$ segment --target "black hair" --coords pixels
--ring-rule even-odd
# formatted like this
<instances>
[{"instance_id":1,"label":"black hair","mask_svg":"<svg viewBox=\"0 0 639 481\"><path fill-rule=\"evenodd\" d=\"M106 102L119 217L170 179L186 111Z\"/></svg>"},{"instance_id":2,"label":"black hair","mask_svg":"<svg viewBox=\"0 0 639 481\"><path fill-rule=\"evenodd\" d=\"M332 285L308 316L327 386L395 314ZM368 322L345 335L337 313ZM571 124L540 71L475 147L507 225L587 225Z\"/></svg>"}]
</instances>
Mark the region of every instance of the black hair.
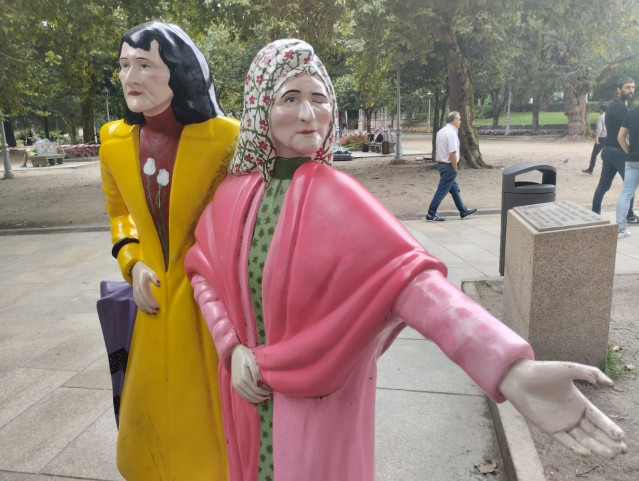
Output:
<instances>
[{"instance_id":1,"label":"black hair","mask_svg":"<svg viewBox=\"0 0 639 481\"><path fill-rule=\"evenodd\" d=\"M599 108L599 111L604 112L608 111L607 110L607 105L605 104L601 104Z\"/></svg>"},{"instance_id":2,"label":"black hair","mask_svg":"<svg viewBox=\"0 0 639 481\"><path fill-rule=\"evenodd\" d=\"M635 83L635 81L631 78L626 76L621 78L617 81L617 83L616 87L620 89L622 88L624 84L631 83Z\"/></svg>"},{"instance_id":3,"label":"black hair","mask_svg":"<svg viewBox=\"0 0 639 481\"><path fill-rule=\"evenodd\" d=\"M186 33L178 26L155 21L151 21L132 28L123 35L120 44L119 53L121 53L122 45L126 43L132 47L150 51L152 40L158 41L159 55L170 71L169 86L173 93L171 107L177 121L184 125L203 122L224 113L218 103L209 68L201 52ZM127 124L140 124L144 122L144 114L133 112L126 105L124 119Z\"/></svg>"}]
</instances>

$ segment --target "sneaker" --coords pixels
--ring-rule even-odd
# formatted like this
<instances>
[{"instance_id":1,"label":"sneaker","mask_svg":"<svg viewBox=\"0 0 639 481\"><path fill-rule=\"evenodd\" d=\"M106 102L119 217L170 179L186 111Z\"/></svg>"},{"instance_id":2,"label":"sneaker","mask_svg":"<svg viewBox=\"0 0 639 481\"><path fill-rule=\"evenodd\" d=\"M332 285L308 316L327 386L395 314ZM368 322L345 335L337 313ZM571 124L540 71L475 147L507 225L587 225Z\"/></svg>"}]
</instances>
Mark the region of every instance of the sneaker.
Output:
<instances>
[{"instance_id":1,"label":"sneaker","mask_svg":"<svg viewBox=\"0 0 639 481\"><path fill-rule=\"evenodd\" d=\"M461 220L462 219L464 219L476 213L477 211L477 209L469 209L464 212L465 213L460 213Z\"/></svg>"},{"instance_id":2,"label":"sneaker","mask_svg":"<svg viewBox=\"0 0 639 481\"><path fill-rule=\"evenodd\" d=\"M426 215L426 221L430 221L437 222L445 221L445 219L440 217L436 215L430 216L432 215Z\"/></svg>"},{"instance_id":3,"label":"sneaker","mask_svg":"<svg viewBox=\"0 0 639 481\"><path fill-rule=\"evenodd\" d=\"M630 224L639 224L639 217L638 217L635 215L634 217L630 218L629 218L625 221Z\"/></svg>"},{"instance_id":4,"label":"sneaker","mask_svg":"<svg viewBox=\"0 0 639 481\"><path fill-rule=\"evenodd\" d=\"M627 230L619 230L618 234L618 238L620 239L625 238L632 236L632 234Z\"/></svg>"},{"instance_id":5,"label":"sneaker","mask_svg":"<svg viewBox=\"0 0 639 481\"><path fill-rule=\"evenodd\" d=\"M589 169L585 169L581 171L588 174L592 174L593 172L593 171Z\"/></svg>"}]
</instances>

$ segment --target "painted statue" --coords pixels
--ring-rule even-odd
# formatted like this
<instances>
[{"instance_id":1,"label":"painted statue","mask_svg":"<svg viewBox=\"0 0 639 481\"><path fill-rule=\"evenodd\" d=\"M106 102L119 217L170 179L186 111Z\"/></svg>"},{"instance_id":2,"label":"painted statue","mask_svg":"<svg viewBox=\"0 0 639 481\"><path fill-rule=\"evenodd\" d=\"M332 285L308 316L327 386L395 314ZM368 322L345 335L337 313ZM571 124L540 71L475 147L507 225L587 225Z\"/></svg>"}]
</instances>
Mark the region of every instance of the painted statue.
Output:
<instances>
[{"instance_id":1,"label":"painted statue","mask_svg":"<svg viewBox=\"0 0 639 481\"><path fill-rule=\"evenodd\" d=\"M612 384L598 369L575 364L534 362L530 345L446 280L446 266L423 249L394 216L356 180L330 166L335 130L336 99L330 79L310 45L297 39L275 40L257 54L246 78L244 110L238 144L227 175L196 227L196 242L186 256L185 267L220 357L219 375L231 481L273 480L278 481L374 480L374 409L377 359L407 324L434 342L494 400L509 400L532 421L573 449L612 456L625 450L622 431L576 390L571 379L582 378L600 384Z\"/></svg>"},{"instance_id":2,"label":"painted statue","mask_svg":"<svg viewBox=\"0 0 639 481\"><path fill-rule=\"evenodd\" d=\"M239 122L224 116L218 104L206 61L191 39L178 26L149 21L123 34L119 51L120 78L127 106L125 118L102 126L100 156L103 188L111 227L113 251L124 277L133 287L133 296L138 308L121 400L117 452L117 467L127 480L174 480L205 481L228 479L227 458L222 423L217 371L218 357L184 271L183 257L194 241L194 230L198 219L224 177L236 144Z\"/></svg>"}]
</instances>

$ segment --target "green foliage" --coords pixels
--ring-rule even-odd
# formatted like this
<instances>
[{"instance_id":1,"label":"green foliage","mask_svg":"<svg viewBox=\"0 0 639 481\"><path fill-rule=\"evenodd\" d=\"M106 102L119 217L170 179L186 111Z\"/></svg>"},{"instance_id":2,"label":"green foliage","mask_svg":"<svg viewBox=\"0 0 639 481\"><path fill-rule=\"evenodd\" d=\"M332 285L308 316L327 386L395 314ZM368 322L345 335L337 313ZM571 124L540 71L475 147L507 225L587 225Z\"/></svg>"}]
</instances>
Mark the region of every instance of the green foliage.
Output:
<instances>
[{"instance_id":1,"label":"green foliage","mask_svg":"<svg viewBox=\"0 0 639 481\"><path fill-rule=\"evenodd\" d=\"M628 375L624 365L624 356L622 352L614 350L609 347L607 351L607 355L605 364L604 371L611 379L616 380L622 379Z\"/></svg>"},{"instance_id":2,"label":"green foliage","mask_svg":"<svg viewBox=\"0 0 639 481\"><path fill-rule=\"evenodd\" d=\"M450 95L450 104L465 103L470 115L490 117L491 106L474 107L474 95L491 99L497 110L501 110L507 96L506 79L514 75L513 98L538 100L565 89L568 96L594 90L598 101L611 99L616 78L628 74L639 78L639 9L637 0L609 0L604 9L596 0L462 0L444 2L437 0L232 0L163 0L159 2L136 0L4 0L0 33L0 112L14 119L24 129L47 130L55 118L69 133L81 124L87 134L106 117L103 98L99 93L105 86L110 92L111 118L121 115L123 102L115 71L117 50L121 33L137 24L153 19L177 23L198 43L209 62L221 105L228 112L240 113L243 93L243 78L255 53L270 40L283 37L299 37L312 44L332 75L340 110L355 110L363 106L368 117L375 108L387 108L392 115L396 112L396 82L400 71L402 111L420 119L427 113L430 90L433 129Z\"/></svg>"}]
</instances>

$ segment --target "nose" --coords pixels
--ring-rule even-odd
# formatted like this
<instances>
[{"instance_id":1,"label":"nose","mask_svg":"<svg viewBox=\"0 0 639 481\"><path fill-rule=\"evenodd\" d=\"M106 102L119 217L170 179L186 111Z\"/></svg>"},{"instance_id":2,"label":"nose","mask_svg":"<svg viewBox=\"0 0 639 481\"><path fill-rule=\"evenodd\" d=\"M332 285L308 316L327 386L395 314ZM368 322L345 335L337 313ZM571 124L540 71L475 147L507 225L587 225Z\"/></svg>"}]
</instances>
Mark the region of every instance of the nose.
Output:
<instances>
[{"instance_id":1,"label":"nose","mask_svg":"<svg viewBox=\"0 0 639 481\"><path fill-rule=\"evenodd\" d=\"M315 114L313 108L311 104L308 100L300 101L300 106L298 116L299 119L305 121L311 121L315 119Z\"/></svg>"},{"instance_id":2,"label":"nose","mask_svg":"<svg viewBox=\"0 0 639 481\"><path fill-rule=\"evenodd\" d=\"M120 79L122 84L135 84L139 83L139 74L138 69L134 68L130 68L125 71L121 71L121 77Z\"/></svg>"}]
</instances>

